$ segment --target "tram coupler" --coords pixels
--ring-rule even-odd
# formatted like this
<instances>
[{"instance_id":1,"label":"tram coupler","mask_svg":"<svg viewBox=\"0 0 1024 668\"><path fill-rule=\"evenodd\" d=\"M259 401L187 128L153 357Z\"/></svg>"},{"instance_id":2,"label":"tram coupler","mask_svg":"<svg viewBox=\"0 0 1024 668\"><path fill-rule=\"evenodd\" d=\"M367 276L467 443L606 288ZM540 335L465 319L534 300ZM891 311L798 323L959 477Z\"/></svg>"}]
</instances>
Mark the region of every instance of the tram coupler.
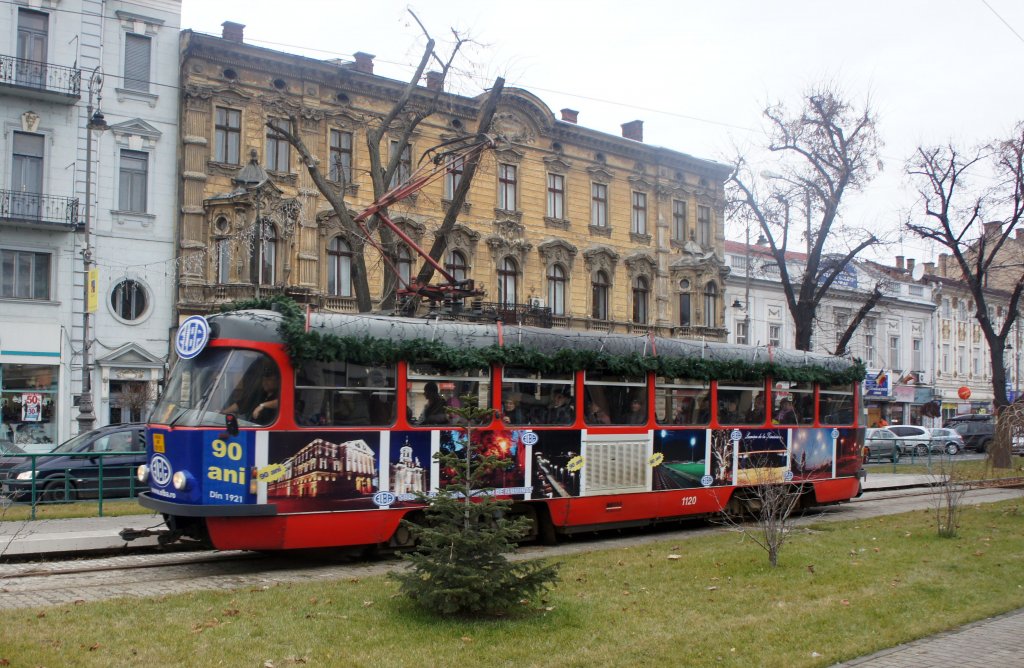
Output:
<instances>
[{"instance_id":1,"label":"tram coupler","mask_svg":"<svg viewBox=\"0 0 1024 668\"><path fill-rule=\"evenodd\" d=\"M169 544L181 539L181 531L172 531L168 529L140 529L124 528L119 533L120 538L127 542L142 538L151 537L156 537L158 542L161 546Z\"/></svg>"}]
</instances>

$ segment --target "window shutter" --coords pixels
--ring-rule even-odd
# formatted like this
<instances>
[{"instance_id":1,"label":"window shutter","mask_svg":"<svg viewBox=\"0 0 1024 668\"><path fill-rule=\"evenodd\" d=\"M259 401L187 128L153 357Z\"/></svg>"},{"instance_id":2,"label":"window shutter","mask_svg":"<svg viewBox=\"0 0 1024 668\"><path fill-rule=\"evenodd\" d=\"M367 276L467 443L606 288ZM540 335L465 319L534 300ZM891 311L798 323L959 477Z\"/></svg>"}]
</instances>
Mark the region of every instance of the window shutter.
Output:
<instances>
[{"instance_id":1,"label":"window shutter","mask_svg":"<svg viewBox=\"0 0 1024 668\"><path fill-rule=\"evenodd\" d=\"M127 34L125 42L125 56L124 79L123 85L127 89L148 92L150 79L150 58L151 42L150 38L134 34Z\"/></svg>"}]
</instances>

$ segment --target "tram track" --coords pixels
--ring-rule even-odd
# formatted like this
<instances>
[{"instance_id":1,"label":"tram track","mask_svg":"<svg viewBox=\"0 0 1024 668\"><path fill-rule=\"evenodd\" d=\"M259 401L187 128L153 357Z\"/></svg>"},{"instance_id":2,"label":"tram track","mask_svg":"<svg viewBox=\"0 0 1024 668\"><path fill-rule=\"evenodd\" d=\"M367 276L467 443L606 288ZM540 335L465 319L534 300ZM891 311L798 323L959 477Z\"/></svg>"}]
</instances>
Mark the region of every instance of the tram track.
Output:
<instances>
[{"instance_id":1,"label":"tram track","mask_svg":"<svg viewBox=\"0 0 1024 668\"><path fill-rule=\"evenodd\" d=\"M401 563L393 553L383 552L376 558L360 556L353 552L327 551L271 554L241 551L221 552L207 550L185 552L140 553L0 565L0 610L113 598L123 596L150 596L220 589L263 588L291 582L374 576L399 568ZM602 549L612 549L667 540L688 540L726 529L713 523L696 526L691 522L687 528L666 525L650 530L626 530L573 536L554 546L528 545L521 547L513 559L549 558ZM854 520L930 508L936 493L930 486L900 490L872 492L848 503L814 509L795 521L796 526L823 521ZM987 484L972 488L964 498L964 503L982 503L1022 497L1020 489L1024 481L1012 481L1008 484Z\"/></svg>"}]
</instances>

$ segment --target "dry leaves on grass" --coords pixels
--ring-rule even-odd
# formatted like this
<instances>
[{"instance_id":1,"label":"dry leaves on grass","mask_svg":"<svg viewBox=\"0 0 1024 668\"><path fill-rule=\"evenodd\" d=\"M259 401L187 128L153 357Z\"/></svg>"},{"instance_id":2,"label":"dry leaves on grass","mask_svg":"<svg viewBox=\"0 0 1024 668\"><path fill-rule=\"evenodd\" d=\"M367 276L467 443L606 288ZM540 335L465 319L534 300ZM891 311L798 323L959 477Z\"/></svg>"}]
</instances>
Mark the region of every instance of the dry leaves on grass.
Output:
<instances>
[{"instance_id":1,"label":"dry leaves on grass","mask_svg":"<svg viewBox=\"0 0 1024 668\"><path fill-rule=\"evenodd\" d=\"M192 630L193 633L201 633L205 630L210 628L214 628L220 625L222 623L217 619L216 618L194 624L193 623Z\"/></svg>"}]
</instances>

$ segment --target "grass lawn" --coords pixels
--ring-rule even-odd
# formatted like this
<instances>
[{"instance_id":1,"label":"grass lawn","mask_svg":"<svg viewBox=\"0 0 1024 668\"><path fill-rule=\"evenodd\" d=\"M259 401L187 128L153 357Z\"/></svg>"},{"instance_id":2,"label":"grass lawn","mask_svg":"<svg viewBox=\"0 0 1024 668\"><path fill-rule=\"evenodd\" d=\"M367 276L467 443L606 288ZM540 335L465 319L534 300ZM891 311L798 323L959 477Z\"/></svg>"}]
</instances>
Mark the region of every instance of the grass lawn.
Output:
<instances>
[{"instance_id":1,"label":"grass lawn","mask_svg":"<svg viewBox=\"0 0 1024 668\"><path fill-rule=\"evenodd\" d=\"M949 474L952 470L960 479L969 480L1015 478L1024 477L1024 456L1012 456L1012 469L994 469L990 467L987 460L965 460L957 456L949 457L934 455L930 458L926 457L912 457L906 455L894 466L891 462L867 463L864 468L870 473L922 474Z\"/></svg>"},{"instance_id":2,"label":"grass lawn","mask_svg":"<svg viewBox=\"0 0 1024 668\"><path fill-rule=\"evenodd\" d=\"M724 531L692 540L662 542L564 557L560 582L545 599L502 619L437 619L414 609L396 595L397 585L384 577L274 586L267 588L134 599L5 612L0 657L14 666L151 666L160 665L289 666L624 666L628 665L827 666L981 618L1024 606L1024 500L965 507L958 539L937 538L930 511L853 522L825 523L797 530L783 550L778 569L769 569L765 553L737 533Z\"/></svg>"},{"instance_id":3,"label":"grass lawn","mask_svg":"<svg viewBox=\"0 0 1024 668\"><path fill-rule=\"evenodd\" d=\"M61 503L39 504L36 509L36 519L56 519L94 517L99 516L99 509L98 500L69 503ZM105 500L103 504L103 516L123 516L128 515L151 514L150 510L143 508L134 498L125 500ZM12 504L4 508L0 506L0 521L22 521L31 519L31 507L27 504Z\"/></svg>"}]
</instances>

